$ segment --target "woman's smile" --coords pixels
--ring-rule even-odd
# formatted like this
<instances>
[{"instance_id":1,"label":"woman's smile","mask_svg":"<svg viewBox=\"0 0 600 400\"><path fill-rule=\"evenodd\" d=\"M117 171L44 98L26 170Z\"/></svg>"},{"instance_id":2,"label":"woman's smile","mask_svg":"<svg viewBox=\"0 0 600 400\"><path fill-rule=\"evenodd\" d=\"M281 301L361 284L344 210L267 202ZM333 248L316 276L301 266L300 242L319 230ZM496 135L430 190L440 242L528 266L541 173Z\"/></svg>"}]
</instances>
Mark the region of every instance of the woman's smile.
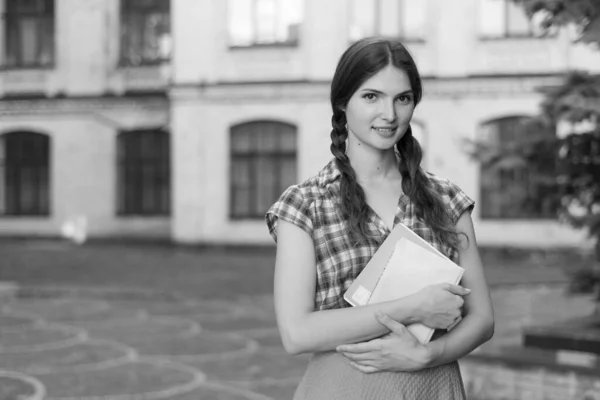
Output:
<instances>
[{"instance_id":1,"label":"woman's smile","mask_svg":"<svg viewBox=\"0 0 600 400\"><path fill-rule=\"evenodd\" d=\"M398 128L397 124L394 126L378 126L372 127L372 129L382 136L387 137L391 137L395 135Z\"/></svg>"}]
</instances>

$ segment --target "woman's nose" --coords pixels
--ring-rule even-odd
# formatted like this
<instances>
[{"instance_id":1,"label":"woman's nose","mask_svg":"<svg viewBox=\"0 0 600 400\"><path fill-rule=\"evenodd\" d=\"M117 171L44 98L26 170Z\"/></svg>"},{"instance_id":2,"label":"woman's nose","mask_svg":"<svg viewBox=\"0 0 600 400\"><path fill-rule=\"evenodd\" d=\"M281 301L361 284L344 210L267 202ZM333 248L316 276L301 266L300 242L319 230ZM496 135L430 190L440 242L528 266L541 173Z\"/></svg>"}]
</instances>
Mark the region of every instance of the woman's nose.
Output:
<instances>
[{"instance_id":1,"label":"woman's nose","mask_svg":"<svg viewBox=\"0 0 600 400\"><path fill-rule=\"evenodd\" d=\"M382 103L381 117L387 121L394 121L396 118L396 111L395 106L393 101L389 102L390 101L386 101Z\"/></svg>"}]
</instances>

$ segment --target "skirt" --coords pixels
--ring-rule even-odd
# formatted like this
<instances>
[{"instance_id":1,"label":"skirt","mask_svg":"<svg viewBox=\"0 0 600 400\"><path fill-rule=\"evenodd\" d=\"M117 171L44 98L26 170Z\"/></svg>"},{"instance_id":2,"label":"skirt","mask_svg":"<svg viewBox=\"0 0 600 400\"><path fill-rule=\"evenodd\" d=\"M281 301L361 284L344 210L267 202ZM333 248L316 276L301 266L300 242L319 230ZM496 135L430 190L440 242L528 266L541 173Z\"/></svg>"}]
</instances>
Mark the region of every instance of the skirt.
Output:
<instances>
[{"instance_id":1,"label":"skirt","mask_svg":"<svg viewBox=\"0 0 600 400\"><path fill-rule=\"evenodd\" d=\"M462 400L467 399L458 363L454 362L443 365L414 372L382 372L366 374L356 369L349 364L349 360L337 352L323 352L314 354L309 363L306 371L294 395L294 400L431 400L435 399L452 400Z\"/></svg>"}]
</instances>

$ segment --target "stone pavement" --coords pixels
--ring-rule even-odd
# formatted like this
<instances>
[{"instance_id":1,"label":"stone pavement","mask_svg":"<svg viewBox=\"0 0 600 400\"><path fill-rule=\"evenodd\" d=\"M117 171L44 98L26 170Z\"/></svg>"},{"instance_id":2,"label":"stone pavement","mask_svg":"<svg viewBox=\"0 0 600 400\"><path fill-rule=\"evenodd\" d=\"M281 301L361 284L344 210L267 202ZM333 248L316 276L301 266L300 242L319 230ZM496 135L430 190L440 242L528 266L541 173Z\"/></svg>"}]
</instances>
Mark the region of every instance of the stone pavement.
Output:
<instances>
[{"instance_id":1,"label":"stone pavement","mask_svg":"<svg viewBox=\"0 0 600 400\"><path fill-rule=\"evenodd\" d=\"M139 246L131 244L71 246L62 242L0 241L0 273L2 278L19 284L17 296L0 296L0 400L143 400L147 399L202 400L289 400L307 364L308 356L289 356L282 348L277 331L271 293L274 252L253 250L198 250L165 246ZM546 258L519 261L499 255L485 263L496 314L496 336L478 352L495 353L506 345L519 345L521 329L529 324L546 323L591 313L593 305L589 296L564 296L566 276L559 266L575 264L569 260Z\"/></svg>"},{"instance_id":2,"label":"stone pavement","mask_svg":"<svg viewBox=\"0 0 600 400\"><path fill-rule=\"evenodd\" d=\"M204 399L227 400L265 400L290 398L306 365L307 356L294 357L287 355L281 346L276 328L270 298L257 297L235 304L227 302L203 302L182 299L136 298L129 293L108 293L97 298L70 294L63 297L45 297L18 298L5 304L0 315L0 399L5 400L43 399L50 400L132 400L155 399L194 400Z\"/></svg>"},{"instance_id":3,"label":"stone pavement","mask_svg":"<svg viewBox=\"0 0 600 400\"><path fill-rule=\"evenodd\" d=\"M271 296L263 295L248 297L235 301L205 301L160 295L142 291L61 289L53 290L45 288L32 291L23 290L22 295L5 301L0 314L0 400L134 400L157 399L192 400L208 399L223 400L271 400L290 399L307 363L308 356L289 356L282 348L276 327ZM493 295L497 316L497 330L495 338L479 350L493 353L503 346L519 344L521 328L527 324L555 320L559 314L585 315L591 311L590 296L578 296L565 299L560 287L537 286L495 289Z\"/></svg>"}]
</instances>

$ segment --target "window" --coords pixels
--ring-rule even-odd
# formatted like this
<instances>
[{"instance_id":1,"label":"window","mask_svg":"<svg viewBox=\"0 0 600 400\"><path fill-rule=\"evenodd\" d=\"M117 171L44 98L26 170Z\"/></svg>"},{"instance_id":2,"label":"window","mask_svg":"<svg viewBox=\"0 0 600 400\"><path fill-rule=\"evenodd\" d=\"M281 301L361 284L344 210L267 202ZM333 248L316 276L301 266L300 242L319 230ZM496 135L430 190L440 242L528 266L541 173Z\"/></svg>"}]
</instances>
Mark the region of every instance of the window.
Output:
<instances>
[{"instance_id":1,"label":"window","mask_svg":"<svg viewBox=\"0 0 600 400\"><path fill-rule=\"evenodd\" d=\"M300 27L303 17L304 0L228 0L228 18L230 41L230 45L237 47L264 45L297 45L299 41Z\"/></svg>"},{"instance_id":2,"label":"window","mask_svg":"<svg viewBox=\"0 0 600 400\"><path fill-rule=\"evenodd\" d=\"M555 156L550 141L543 141L556 133L536 125L530 117L516 116L489 121L482 126L481 133L483 141L493 149L481 166L481 217L489 219L530 219L555 218L558 205L556 198L553 194L556 190L554 181L543 177L553 176L556 166Z\"/></svg>"},{"instance_id":3,"label":"window","mask_svg":"<svg viewBox=\"0 0 600 400\"><path fill-rule=\"evenodd\" d=\"M6 6L4 18L5 23L4 66L10 68L37 68L53 66L54 60L54 0L6 0Z\"/></svg>"},{"instance_id":4,"label":"window","mask_svg":"<svg viewBox=\"0 0 600 400\"><path fill-rule=\"evenodd\" d=\"M118 137L117 148L118 167L117 188L118 203L117 210L118 215L167 215L170 211L170 146L168 133L161 130L141 130L120 133Z\"/></svg>"},{"instance_id":5,"label":"window","mask_svg":"<svg viewBox=\"0 0 600 400\"><path fill-rule=\"evenodd\" d=\"M0 136L0 214L15 216L36 216L49 214L49 178L50 140L47 135L31 132L12 132Z\"/></svg>"},{"instance_id":6,"label":"window","mask_svg":"<svg viewBox=\"0 0 600 400\"><path fill-rule=\"evenodd\" d=\"M540 23L543 16L541 12L536 14L530 19L526 13L523 5L519 5L512 0L479 0L479 32L481 37L486 38L535 37L543 36L545 32Z\"/></svg>"},{"instance_id":7,"label":"window","mask_svg":"<svg viewBox=\"0 0 600 400\"><path fill-rule=\"evenodd\" d=\"M169 60L171 55L170 8L170 0L121 0L121 64L129 66L150 65L159 64Z\"/></svg>"},{"instance_id":8,"label":"window","mask_svg":"<svg viewBox=\"0 0 600 400\"><path fill-rule=\"evenodd\" d=\"M283 191L296 182L296 129L293 125L272 121L257 121L234 126L231 130L231 191L230 214L232 218L237 219L245 218L262 219L270 206L276 201Z\"/></svg>"},{"instance_id":9,"label":"window","mask_svg":"<svg viewBox=\"0 0 600 400\"><path fill-rule=\"evenodd\" d=\"M355 41L370 36L376 36L397 37L406 40L422 40L425 38L426 6L426 1L422 0L416 1L412 0L350 0L351 7L350 12L350 40Z\"/></svg>"}]
</instances>

